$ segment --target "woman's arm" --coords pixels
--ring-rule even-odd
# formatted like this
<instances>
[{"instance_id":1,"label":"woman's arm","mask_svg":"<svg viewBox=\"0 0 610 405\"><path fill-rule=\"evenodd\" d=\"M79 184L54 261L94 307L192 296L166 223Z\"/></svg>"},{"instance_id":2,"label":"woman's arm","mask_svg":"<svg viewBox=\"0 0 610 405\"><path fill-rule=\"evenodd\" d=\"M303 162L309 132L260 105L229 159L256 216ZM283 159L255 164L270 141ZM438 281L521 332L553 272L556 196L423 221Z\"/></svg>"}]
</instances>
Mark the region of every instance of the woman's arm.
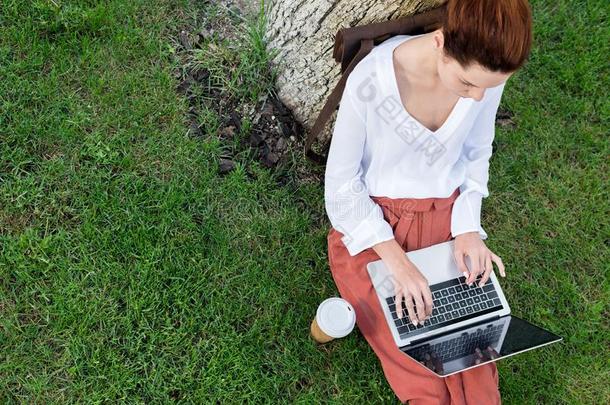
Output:
<instances>
[{"instance_id":1,"label":"woman's arm","mask_svg":"<svg viewBox=\"0 0 610 405\"><path fill-rule=\"evenodd\" d=\"M371 199L361 177L363 173L361 165L366 137L366 105L351 95L349 76L347 81L338 112L327 160L325 178L325 207L334 229L344 234L342 239L351 257L368 248L373 248L392 273L390 279L394 286L394 293L397 304L397 312L402 319L406 310L407 315L415 325L424 322L425 318L431 316L433 303L427 280L408 258L396 240L391 225L385 220L381 207Z\"/></svg>"},{"instance_id":2,"label":"woman's arm","mask_svg":"<svg viewBox=\"0 0 610 405\"><path fill-rule=\"evenodd\" d=\"M485 105L481 109L464 144L461 157L466 169L466 179L460 187L460 194L454 203L452 214L451 232L455 239L454 254L459 271L464 273L466 277L466 283L470 285L475 281L478 274L483 274L479 285L486 283L492 270L492 262L497 263L501 276L505 276L504 267L501 258L486 247L483 241L488 238L480 223L482 198L486 197L490 194L487 188L489 163L492 152L492 144L495 133L495 119L505 84L503 84L487 90ZM464 256L469 256L471 264L470 270L466 265Z\"/></svg>"},{"instance_id":3,"label":"woman's arm","mask_svg":"<svg viewBox=\"0 0 610 405\"><path fill-rule=\"evenodd\" d=\"M338 231L344 234L342 239L351 257L381 242L394 239L393 231L390 225L384 218L381 207L371 199L364 183L361 178L363 174L361 165L366 137L366 105L352 95L349 76L339 106L327 159L325 174L325 207L332 226Z\"/></svg>"},{"instance_id":4,"label":"woman's arm","mask_svg":"<svg viewBox=\"0 0 610 405\"><path fill-rule=\"evenodd\" d=\"M481 109L464 143L460 159L466 167L466 179L460 187L460 194L455 201L452 210L451 232L453 237L469 232L478 232L482 240L487 239L487 234L482 227L480 222L482 199L488 196L489 192L487 187L488 179L489 160L492 154L492 144L495 134L495 120L506 81L500 85L487 90L485 105Z\"/></svg>"}]
</instances>

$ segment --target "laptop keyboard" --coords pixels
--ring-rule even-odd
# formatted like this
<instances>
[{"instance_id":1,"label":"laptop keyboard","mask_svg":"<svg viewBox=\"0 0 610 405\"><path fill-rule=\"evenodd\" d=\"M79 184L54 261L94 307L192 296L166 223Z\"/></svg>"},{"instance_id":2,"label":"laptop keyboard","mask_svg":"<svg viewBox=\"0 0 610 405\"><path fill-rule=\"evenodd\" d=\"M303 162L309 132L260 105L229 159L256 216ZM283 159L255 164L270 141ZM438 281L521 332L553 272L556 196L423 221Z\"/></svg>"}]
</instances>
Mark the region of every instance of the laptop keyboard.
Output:
<instances>
[{"instance_id":1,"label":"laptop keyboard","mask_svg":"<svg viewBox=\"0 0 610 405\"><path fill-rule=\"evenodd\" d=\"M396 304L393 296L385 298L401 338L413 336L448 325L502 309L500 300L490 278L483 287L478 287L478 283L483 275L479 275L470 287L464 283L466 278L462 276L429 286L433 297L433 309L432 316L425 320L423 324L418 323L416 327L412 324L405 306L403 310L403 314L399 317L396 312Z\"/></svg>"},{"instance_id":2,"label":"laptop keyboard","mask_svg":"<svg viewBox=\"0 0 610 405\"><path fill-rule=\"evenodd\" d=\"M431 354L435 353L442 363L446 363L455 359L475 354L475 348L478 347L483 350L488 346L494 347L498 342L502 333L503 325L499 324L495 325L490 324L485 327L480 327L471 333L467 332L463 332L460 336L430 345L426 344L406 351L407 354L419 361L424 360L425 353Z\"/></svg>"}]
</instances>

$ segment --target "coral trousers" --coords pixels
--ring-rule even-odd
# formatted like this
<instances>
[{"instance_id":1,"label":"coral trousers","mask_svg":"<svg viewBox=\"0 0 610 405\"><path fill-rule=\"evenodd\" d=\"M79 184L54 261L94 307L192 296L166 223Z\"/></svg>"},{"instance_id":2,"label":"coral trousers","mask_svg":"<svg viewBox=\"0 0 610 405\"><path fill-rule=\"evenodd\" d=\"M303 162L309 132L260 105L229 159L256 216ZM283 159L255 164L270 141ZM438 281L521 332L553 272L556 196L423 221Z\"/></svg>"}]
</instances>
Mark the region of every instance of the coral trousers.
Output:
<instances>
[{"instance_id":1,"label":"coral trousers","mask_svg":"<svg viewBox=\"0 0 610 405\"><path fill-rule=\"evenodd\" d=\"M500 404L499 377L495 362L489 363L445 377L438 377L416 361L404 354L397 346L392 337L377 296L366 269L367 263L381 259L371 247L354 256L350 255L341 239L342 233L331 227L327 237L329 263L332 275L341 297L350 302L356 313L356 325L380 361L385 376L390 386L401 402L416 405L445 404L450 405L477 404ZM451 215L453 203L459 194L458 188L449 197L416 199L412 198L371 197L382 209L385 219L392 226L395 238L406 252L446 241L451 240Z\"/></svg>"}]
</instances>

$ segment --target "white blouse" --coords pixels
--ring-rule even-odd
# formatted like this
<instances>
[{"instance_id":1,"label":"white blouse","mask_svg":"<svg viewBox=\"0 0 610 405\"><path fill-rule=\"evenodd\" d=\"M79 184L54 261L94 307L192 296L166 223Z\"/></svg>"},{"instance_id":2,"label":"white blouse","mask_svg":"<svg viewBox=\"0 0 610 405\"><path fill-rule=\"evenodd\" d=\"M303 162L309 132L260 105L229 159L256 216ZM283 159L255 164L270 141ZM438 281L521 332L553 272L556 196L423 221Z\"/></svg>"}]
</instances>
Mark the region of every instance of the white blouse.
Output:
<instances>
[{"instance_id":1,"label":"white blouse","mask_svg":"<svg viewBox=\"0 0 610 405\"><path fill-rule=\"evenodd\" d=\"M337 114L325 169L325 208L332 226L343 234L342 240L352 257L378 243L395 238L391 226L384 218L381 208L369 196L384 196L392 198L413 198L448 197L459 186L460 194L454 202L451 217L451 237L467 232L478 231L482 239L487 239L487 234L480 224L482 198L487 197L488 170L495 130L495 118L506 82L486 90L481 101L460 97L447 119L437 131L431 131L409 115L401 102L392 61L393 51L401 42L421 35L396 35L377 45L356 66L348 77Z\"/></svg>"}]
</instances>

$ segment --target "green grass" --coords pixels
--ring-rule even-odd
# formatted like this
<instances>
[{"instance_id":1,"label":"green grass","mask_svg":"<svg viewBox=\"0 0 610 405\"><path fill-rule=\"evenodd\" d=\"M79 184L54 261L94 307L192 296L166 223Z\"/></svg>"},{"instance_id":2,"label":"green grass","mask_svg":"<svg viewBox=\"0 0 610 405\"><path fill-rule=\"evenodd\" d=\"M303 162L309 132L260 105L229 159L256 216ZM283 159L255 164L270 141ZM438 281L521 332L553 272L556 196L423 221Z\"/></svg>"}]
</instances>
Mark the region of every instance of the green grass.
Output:
<instances>
[{"instance_id":1,"label":"green grass","mask_svg":"<svg viewBox=\"0 0 610 405\"><path fill-rule=\"evenodd\" d=\"M217 161L227 148L212 133L220 119L207 109L208 137L189 137L186 100L175 92L173 40L184 17L222 11L211 5L198 8L184 1L4 1L0 5L0 344L0 401L36 403L93 402L213 402L317 402L330 398L335 402L397 402L373 353L359 332L320 348L308 339L309 323L319 302L337 293L327 265L326 234L329 228L320 184L289 182L287 187L277 187L275 175L244 153L236 154L237 169L224 178L217 175ZM530 62L509 80L501 106L513 111L517 129L498 128L490 172L490 196L484 202L483 223L490 236L487 245L503 258L508 273L503 285L516 315L557 332L565 341L498 362L502 397L507 404L609 403L609 290L608 99L608 7L604 1L558 2L534 0L535 46ZM200 61L220 73L227 62L236 67L221 85L231 97L250 104L271 88L260 20L248 23L234 20L244 26L246 42L237 47L219 40L224 53Z\"/></svg>"}]
</instances>

